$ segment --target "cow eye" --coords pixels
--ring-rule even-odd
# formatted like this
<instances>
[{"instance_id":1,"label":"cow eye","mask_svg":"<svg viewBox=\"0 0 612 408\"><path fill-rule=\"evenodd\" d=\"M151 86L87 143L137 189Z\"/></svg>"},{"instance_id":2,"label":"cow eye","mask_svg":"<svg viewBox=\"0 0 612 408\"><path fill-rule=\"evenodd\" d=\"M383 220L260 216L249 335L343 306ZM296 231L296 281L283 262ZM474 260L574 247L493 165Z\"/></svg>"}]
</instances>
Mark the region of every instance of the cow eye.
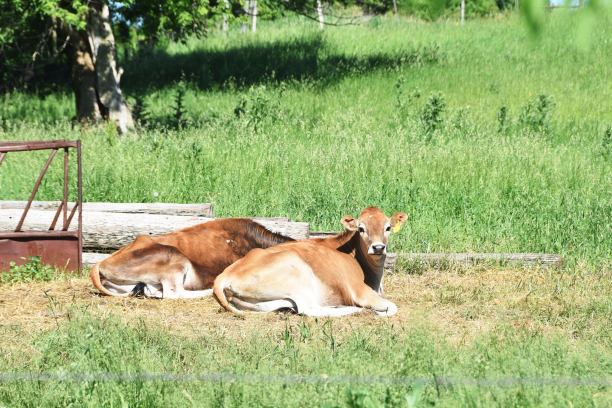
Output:
<instances>
[{"instance_id":1,"label":"cow eye","mask_svg":"<svg viewBox=\"0 0 612 408\"><path fill-rule=\"evenodd\" d=\"M358 230L360 233L364 233L365 231L364 227L363 226L359 226L358 229Z\"/></svg>"}]
</instances>

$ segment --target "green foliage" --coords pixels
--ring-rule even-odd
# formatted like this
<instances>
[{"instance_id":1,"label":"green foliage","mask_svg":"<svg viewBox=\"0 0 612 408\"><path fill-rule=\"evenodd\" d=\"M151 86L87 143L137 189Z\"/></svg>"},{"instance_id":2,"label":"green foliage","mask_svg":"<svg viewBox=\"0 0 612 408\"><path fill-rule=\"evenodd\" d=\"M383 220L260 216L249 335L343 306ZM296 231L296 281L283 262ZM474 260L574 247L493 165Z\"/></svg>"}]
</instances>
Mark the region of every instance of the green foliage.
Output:
<instances>
[{"instance_id":1,"label":"green foliage","mask_svg":"<svg viewBox=\"0 0 612 408\"><path fill-rule=\"evenodd\" d=\"M147 42L153 42L165 38L180 39L190 35L200 36L206 33L207 27L207 20L214 15L219 2L215 1L214 3L209 0L197 0L188 2L181 0L148 0L144 1L131 0L120 2L111 2L112 11L121 18L117 19L119 33L129 33L130 27L138 27L138 31L142 33Z\"/></svg>"},{"instance_id":2,"label":"green foliage","mask_svg":"<svg viewBox=\"0 0 612 408\"><path fill-rule=\"evenodd\" d=\"M6 283L10 284L19 283L24 283L38 281L43 281L45 282L50 281L57 277L56 269L41 262L40 257L29 257L25 263L18 265L14 262L10 262L10 270L7 272L0 272L0 283Z\"/></svg>"},{"instance_id":3,"label":"green foliage","mask_svg":"<svg viewBox=\"0 0 612 408\"><path fill-rule=\"evenodd\" d=\"M547 3L547 0L521 0L519 8L529 30L533 35L539 35L544 25L545 19L545 7Z\"/></svg>"}]
</instances>

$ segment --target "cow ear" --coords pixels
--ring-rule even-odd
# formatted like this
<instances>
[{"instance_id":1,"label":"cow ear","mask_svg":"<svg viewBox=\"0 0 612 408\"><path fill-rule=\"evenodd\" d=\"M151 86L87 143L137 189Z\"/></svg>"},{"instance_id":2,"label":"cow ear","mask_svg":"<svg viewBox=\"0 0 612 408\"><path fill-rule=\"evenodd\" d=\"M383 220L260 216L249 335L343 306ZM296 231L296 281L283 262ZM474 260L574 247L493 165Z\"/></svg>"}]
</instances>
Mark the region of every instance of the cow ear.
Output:
<instances>
[{"instance_id":1,"label":"cow ear","mask_svg":"<svg viewBox=\"0 0 612 408\"><path fill-rule=\"evenodd\" d=\"M347 215L343 217L341 221L345 228L350 231L354 231L357 230L358 226L358 222L353 216Z\"/></svg>"},{"instance_id":2,"label":"cow ear","mask_svg":"<svg viewBox=\"0 0 612 408\"><path fill-rule=\"evenodd\" d=\"M401 225L406 221L408 217L406 213L401 212L397 212L391 217L391 221L392 231L395 233L399 232L400 228L401 230Z\"/></svg>"}]
</instances>

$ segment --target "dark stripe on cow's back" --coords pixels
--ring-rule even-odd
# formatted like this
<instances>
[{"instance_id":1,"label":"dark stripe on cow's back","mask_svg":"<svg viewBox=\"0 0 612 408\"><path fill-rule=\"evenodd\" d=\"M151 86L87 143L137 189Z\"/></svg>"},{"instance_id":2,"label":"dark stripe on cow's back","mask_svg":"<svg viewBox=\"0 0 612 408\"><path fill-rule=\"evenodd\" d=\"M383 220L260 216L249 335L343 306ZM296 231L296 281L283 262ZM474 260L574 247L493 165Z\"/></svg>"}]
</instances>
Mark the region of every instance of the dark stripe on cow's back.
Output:
<instances>
[{"instance_id":1,"label":"dark stripe on cow's back","mask_svg":"<svg viewBox=\"0 0 612 408\"><path fill-rule=\"evenodd\" d=\"M255 246L261 248L266 248L280 244L295 241L293 238L285 236L281 234L270 231L267 228L256 222L251 220L244 220L248 222L245 231L248 239L255 243Z\"/></svg>"}]
</instances>

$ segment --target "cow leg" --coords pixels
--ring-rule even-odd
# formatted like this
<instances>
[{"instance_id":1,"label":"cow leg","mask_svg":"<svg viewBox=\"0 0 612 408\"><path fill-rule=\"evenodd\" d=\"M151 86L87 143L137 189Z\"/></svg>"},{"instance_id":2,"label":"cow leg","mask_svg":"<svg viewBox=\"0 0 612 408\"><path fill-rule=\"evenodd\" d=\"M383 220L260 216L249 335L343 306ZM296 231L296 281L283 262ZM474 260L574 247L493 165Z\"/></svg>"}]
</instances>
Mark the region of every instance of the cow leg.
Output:
<instances>
[{"instance_id":1,"label":"cow leg","mask_svg":"<svg viewBox=\"0 0 612 408\"><path fill-rule=\"evenodd\" d=\"M355 304L364 308L370 309L380 316L391 316L397 313L398 309L394 303L382 297L363 282L358 289L355 291L357 294L354 299Z\"/></svg>"},{"instance_id":2,"label":"cow leg","mask_svg":"<svg viewBox=\"0 0 612 408\"><path fill-rule=\"evenodd\" d=\"M212 295L212 289L200 290L186 290L184 286L186 280L193 276L195 272L191 263L187 258L180 254L180 258L178 260L178 265L174 265L169 268L173 273L161 280L163 298L170 299L190 299L206 297Z\"/></svg>"},{"instance_id":3,"label":"cow leg","mask_svg":"<svg viewBox=\"0 0 612 408\"><path fill-rule=\"evenodd\" d=\"M99 264L100 282L112 294L140 293L146 297L159 298L198 298L212 295L212 290L185 290L185 284L186 280L193 288L193 282L198 282L193 266L189 260L174 247L165 245L159 244L146 237L136 239L130 250L123 250L114 254Z\"/></svg>"},{"instance_id":4,"label":"cow leg","mask_svg":"<svg viewBox=\"0 0 612 408\"><path fill-rule=\"evenodd\" d=\"M186 289L180 293L180 298L187 299L193 299L207 297L212 296L212 289L198 290L186 290Z\"/></svg>"},{"instance_id":5,"label":"cow leg","mask_svg":"<svg viewBox=\"0 0 612 408\"><path fill-rule=\"evenodd\" d=\"M255 249L246 256L230 266L220 275L215 279L214 292L220 304L227 309L240 315L240 309L258 311L273 311L282 308L290 308L301 315L306 310L318 307L325 302L325 295L326 289L313 272L309 265L298 256L291 253L277 253L268 254L262 250Z\"/></svg>"},{"instance_id":6,"label":"cow leg","mask_svg":"<svg viewBox=\"0 0 612 408\"><path fill-rule=\"evenodd\" d=\"M251 303L236 297L233 297L231 301L237 308L243 310L247 310L257 312L269 312L276 311L284 309L289 309L295 311L295 304L289 300L284 299L259 302Z\"/></svg>"}]
</instances>

